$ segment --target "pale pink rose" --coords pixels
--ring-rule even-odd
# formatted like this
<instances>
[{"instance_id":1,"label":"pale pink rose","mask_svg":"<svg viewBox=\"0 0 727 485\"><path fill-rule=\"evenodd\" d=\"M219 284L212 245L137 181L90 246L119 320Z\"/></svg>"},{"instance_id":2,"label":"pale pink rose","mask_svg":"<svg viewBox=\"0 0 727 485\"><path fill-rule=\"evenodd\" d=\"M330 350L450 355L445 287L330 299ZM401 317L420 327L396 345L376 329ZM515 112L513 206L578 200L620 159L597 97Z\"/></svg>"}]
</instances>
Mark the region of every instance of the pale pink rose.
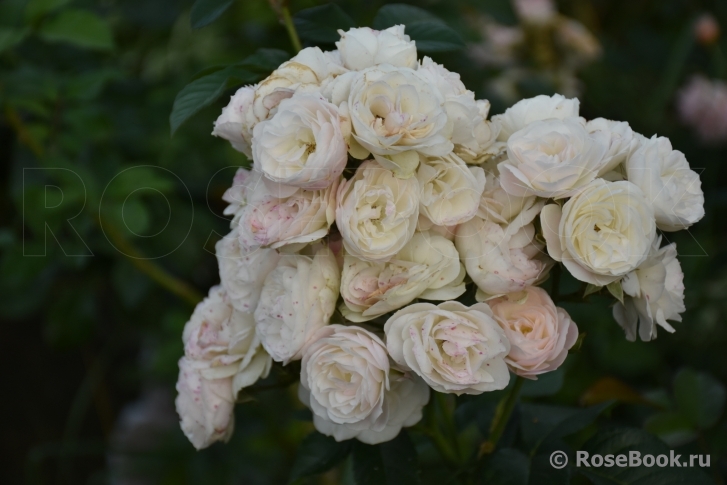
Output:
<instances>
[{"instance_id":1,"label":"pale pink rose","mask_svg":"<svg viewBox=\"0 0 727 485\"><path fill-rule=\"evenodd\" d=\"M569 350L578 339L578 328L565 310L556 306L546 291L538 287L526 287L522 292L513 293L488 301L496 321L504 331L511 345L509 355L504 359L511 371L523 377L537 379L537 375L555 370L564 362Z\"/></svg>"},{"instance_id":2,"label":"pale pink rose","mask_svg":"<svg viewBox=\"0 0 727 485\"><path fill-rule=\"evenodd\" d=\"M297 188L292 194L283 195L261 179L263 174L254 170L246 180L246 204L240 207L233 220L237 222L237 230L241 246L247 250L263 247L279 248L283 246L291 246L290 249L296 250L327 235L330 227L335 220L335 201L339 180L335 180L327 189L311 191Z\"/></svg>"},{"instance_id":3,"label":"pale pink rose","mask_svg":"<svg viewBox=\"0 0 727 485\"><path fill-rule=\"evenodd\" d=\"M202 376L201 371L195 367L190 359L185 357L179 360L179 377L176 387L178 394L175 402L177 411L180 417L180 424L184 433L197 450L206 448L216 441L228 441L232 434L234 427L234 412L235 398L232 391L232 378L206 379Z\"/></svg>"},{"instance_id":4,"label":"pale pink rose","mask_svg":"<svg viewBox=\"0 0 727 485\"><path fill-rule=\"evenodd\" d=\"M678 93L676 102L679 115L682 121L693 128L702 140L709 143L724 142L727 138L727 84L718 80L710 80L700 76L694 76Z\"/></svg>"}]
</instances>

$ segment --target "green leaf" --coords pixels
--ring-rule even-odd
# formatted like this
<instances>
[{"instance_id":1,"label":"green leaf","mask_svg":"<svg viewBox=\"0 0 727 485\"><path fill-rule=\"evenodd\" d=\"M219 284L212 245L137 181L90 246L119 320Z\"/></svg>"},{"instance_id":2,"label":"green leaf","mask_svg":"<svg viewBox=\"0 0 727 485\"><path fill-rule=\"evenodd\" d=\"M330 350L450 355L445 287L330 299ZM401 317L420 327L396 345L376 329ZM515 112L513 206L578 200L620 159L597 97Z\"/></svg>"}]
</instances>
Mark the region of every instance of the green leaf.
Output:
<instances>
[{"instance_id":1,"label":"green leaf","mask_svg":"<svg viewBox=\"0 0 727 485\"><path fill-rule=\"evenodd\" d=\"M624 295L622 286L620 280L608 284L606 287L610 294L616 298L622 305L624 302Z\"/></svg>"},{"instance_id":2,"label":"green leaf","mask_svg":"<svg viewBox=\"0 0 727 485\"><path fill-rule=\"evenodd\" d=\"M30 0L27 5L25 12L26 19L32 22L45 15L69 3L70 0Z\"/></svg>"},{"instance_id":3,"label":"green leaf","mask_svg":"<svg viewBox=\"0 0 727 485\"><path fill-rule=\"evenodd\" d=\"M564 369L560 367L560 369L540 375L537 380L526 380L521 391L521 395L527 397L531 397L548 396L556 394L562 387L564 382Z\"/></svg>"},{"instance_id":4,"label":"green leaf","mask_svg":"<svg viewBox=\"0 0 727 485\"><path fill-rule=\"evenodd\" d=\"M171 134L173 135L176 131L185 121L205 107L216 101L229 86L228 82L232 79L244 82L252 82L259 76L242 68L232 66L199 78L184 87L176 96L170 116Z\"/></svg>"},{"instance_id":5,"label":"green leaf","mask_svg":"<svg viewBox=\"0 0 727 485\"><path fill-rule=\"evenodd\" d=\"M0 27L0 53L20 43L27 37L29 30L26 28L19 29L15 28L8 28Z\"/></svg>"},{"instance_id":6,"label":"green leaf","mask_svg":"<svg viewBox=\"0 0 727 485\"><path fill-rule=\"evenodd\" d=\"M652 466L624 467L615 466L609 467L602 466L597 468L581 466L574 469L587 477L596 485L707 485L713 483L709 477L701 470L697 468L667 467ZM670 449L659 439L640 429L618 427L599 430L596 434L583 445L582 450L589 453L589 458L595 454L603 456L610 455L624 455L628 456L630 451L638 451L642 456L649 454L655 457L662 454L669 457ZM682 456L679 463L684 463L686 457Z\"/></svg>"},{"instance_id":7,"label":"green leaf","mask_svg":"<svg viewBox=\"0 0 727 485\"><path fill-rule=\"evenodd\" d=\"M111 50L114 46L112 32L106 20L89 11L76 9L69 9L63 11L57 16L42 25L39 31L40 36L45 40L51 42L62 42L71 44L78 47L96 50Z\"/></svg>"},{"instance_id":8,"label":"green leaf","mask_svg":"<svg viewBox=\"0 0 727 485\"><path fill-rule=\"evenodd\" d=\"M693 440L697 437L697 433L693 427L685 417L678 413L674 412L657 413L649 417L644 424L644 428L651 433L657 436L672 447L680 446Z\"/></svg>"},{"instance_id":9,"label":"green leaf","mask_svg":"<svg viewBox=\"0 0 727 485\"><path fill-rule=\"evenodd\" d=\"M525 404L521 405L521 426L523 438L526 443L532 450L537 450L542 443L556 440L579 431L593 423L600 413L612 404L612 400L583 409L549 405Z\"/></svg>"},{"instance_id":10,"label":"green leaf","mask_svg":"<svg viewBox=\"0 0 727 485\"><path fill-rule=\"evenodd\" d=\"M221 16L232 4L234 0L196 0L191 9L190 18L191 27L197 29L205 26L211 23Z\"/></svg>"},{"instance_id":11,"label":"green leaf","mask_svg":"<svg viewBox=\"0 0 727 485\"><path fill-rule=\"evenodd\" d=\"M374 28L381 30L395 25L404 24L406 34L410 36L416 43L417 50L423 52L441 52L457 50L463 48L465 44L460 35L442 20L423 9L409 5L399 4L390 4L383 7L378 11L373 22Z\"/></svg>"},{"instance_id":12,"label":"green leaf","mask_svg":"<svg viewBox=\"0 0 727 485\"><path fill-rule=\"evenodd\" d=\"M278 68L282 63L290 59L290 54L287 52L279 49L265 48L261 48L241 62L239 66L244 67L257 72L260 72L266 75Z\"/></svg>"},{"instance_id":13,"label":"green leaf","mask_svg":"<svg viewBox=\"0 0 727 485\"><path fill-rule=\"evenodd\" d=\"M325 436L317 432L313 432L305 438L299 447L297 456L290 475L290 483L301 478L325 472L329 470L346 458L350 451L352 443L351 441L337 442L333 438Z\"/></svg>"},{"instance_id":14,"label":"green leaf","mask_svg":"<svg viewBox=\"0 0 727 485\"><path fill-rule=\"evenodd\" d=\"M529 481L529 476L530 460L526 455L517 449L508 448L504 448L497 451L483 460L479 477L479 483L483 485L528 485Z\"/></svg>"},{"instance_id":15,"label":"green leaf","mask_svg":"<svg viewBox=\"0 0 727 485\"><path fill-rule=\"evenodd\" d=\"M355 26L355 22L336 4L331 3L302 10L295 14L293 21L301 39L323 43L333 43L339 40L340 36L337 31L338 29L347 30Z\"/></svg>"},{"instance_id":16,"label":"green leaf","mask_svg":"<svg viewBox=\"0 0 727 485\"><path fill-rule=\"evenodd\" d=\"M674 391L676 403L680 413L695 426L702 429L711 427L717 422L723 411L726 396L725 387L718 381L706 374L689 369L684 369L677 374L674 380Z\"/></svg>"},{"instance_id":17,"label":"green leaf","mask_svg":"<svg viewBox=\"0 0 727 485\"><path fill-rule=\"evenodd\" d=\"M355 441L353 447L353 464L355 480L357 485L416 485L420 483L417 452L406 431L402 430L397 437L390 441L372 446Z\"/></svg>"},{"instance_id":18,"label":"green leaf","mask_svg":"<svg viewBox=\"0 0 727 485\"><path fill-rule=\"evenodd\" d=\"M381 7L378 11L373 21L373 27L378 30L382 30L400 24L406 24L419 21L438 21L444 23L434 15L423 9L411 5L403 4L389 4Z\"/></svg>"},{"instance_id":19,"label":"green leaf","mask_svg":"<svg viewBox=\"0 0 727 485\"><path fill-rule=\"evenodd\" d=\"M444 52L458 50L465 47L465 43L457 32L448 26L438 21L423 21L408 24L405 31L416 43L417 50L423 52Z\"/></svg>"}]
</instances>

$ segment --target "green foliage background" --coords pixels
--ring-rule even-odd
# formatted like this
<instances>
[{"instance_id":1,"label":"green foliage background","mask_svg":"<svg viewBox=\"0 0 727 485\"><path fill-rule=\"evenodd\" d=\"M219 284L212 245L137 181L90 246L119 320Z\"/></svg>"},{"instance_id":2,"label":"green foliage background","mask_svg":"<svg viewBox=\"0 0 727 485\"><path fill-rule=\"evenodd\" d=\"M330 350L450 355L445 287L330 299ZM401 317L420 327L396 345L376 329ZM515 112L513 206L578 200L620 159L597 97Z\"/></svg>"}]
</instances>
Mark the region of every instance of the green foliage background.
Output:
<instances>
[{"instance_id":1,"label":"green foliage background","mask_svg":"<svg viewBox=\"0 0 727 485\"><path fill-rule=\"evenodd\" d=\"M3 0L0 5L0 311L2 322L1 452L7 464L0 469L2 483L130 483L129 476L160 484L284 484L290 475L321 471L344 459L332 472L300 479L312 483L381 483L382 477L365 471L391 468L385 457L394 452L408 464L406 451L415 445L424 483L552 484L569 483L723 483L727 474L727 420L724 415L727 335L727 232L723 215L727 209L726 146L704 146L676 119L673 101L676 89L695 73L725 77L726 36L709 48L693 43L690 25L697 14L708 10L727 27L727 0L560 0L559 11L584 23L603 44L604 56L583 71L582 115L628 121L639 133L666 135L702 174L707 216L690 230L666 236L677 243L685 276L687 312L675 335L662 332L654 343L629 343L611 317L608 298L593 295L588 304L563 302L586 337L579 353L570 356L563 370L526 387L498 451L477 463L464 456L464 474L442 460L417 429L385 448L353 447L359 462L343 458L348 452L310 433L313 425L291 389L257 392L238 408L233 441L198 453L187 443L168 408L133 436L143 444L133 452L119 453L128 406L148 389L166 389L170 401L182 350L181 331L195 301L218 281L213 243L228 230L220 196L230 184L235 167L248 162L225 142L209 135L213 121L235 87L265 76L263 60L240 64L261 47L293 52L285 29L266 0L237 0L214 22L193 31L190 25L191 2L164 0ZM552 449L667 449L655 435L683 453L711 453L711 467L699 476L655 469L640 478L624 470L553 471L544 461ZM466 41L479 40L467 18L478 12L488 13L504 24L516 22L508 0L429 0L415 3L442 19ZM475 447L486 436L499 394L442 402L432 411L450 417L462 447ZM171 138L169 115L178 92L196 78L222 70L212 66L233 66L216 86L223 95L186 121ZM461 74L466 85L483 97L482 87L493 71L475 69L462 51L432 53L434 60ZM381 1L343 0L337 3L359 25L371 25ZM304 45L330 46L331 37L304 14L298 16ZM523 97L551 91L547 84L521 85ZM326 2L292 0L293 14ZM416 483L417 478L388 474L388 483ZM578 286L564 275L559 292L568 293ZM305 438L307 456L295 461L299 443ZM326 17L323 28L344 20ZM207 1L208 9L230 3ZM495 113L506 107L493 99Z\"/></svg>"}]
</instances>

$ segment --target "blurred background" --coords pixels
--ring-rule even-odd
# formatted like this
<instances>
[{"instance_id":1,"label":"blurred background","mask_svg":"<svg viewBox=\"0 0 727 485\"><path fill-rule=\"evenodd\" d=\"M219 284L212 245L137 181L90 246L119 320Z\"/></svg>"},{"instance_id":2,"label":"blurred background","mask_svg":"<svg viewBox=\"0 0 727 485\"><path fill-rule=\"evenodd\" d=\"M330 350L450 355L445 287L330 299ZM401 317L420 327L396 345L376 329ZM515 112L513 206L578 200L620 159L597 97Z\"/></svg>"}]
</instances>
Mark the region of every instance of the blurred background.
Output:
<instances>
[{"instance_id":1,"label":"blurred background","mask_svg":"<svg viewBox=\"0 0 727 485\"><path fill-rule=\"evenodd\" d=\"M221 195L231 182L235 167L249 163L225 141L210 136L212 124L235 87L223 85L218 95L170 136L169 116L177 93L207 68L238 63L261 47L293 51L285 29L266 0L235 0L216 22L195 30L190 26L191 0L1 0L0 5L0 314L2 320L0 425L0 482L7 484L285 484L299 443L313 427L290 388L257 392L236 408L236 431L230 443L196 453L180 431L173 401L182 329L196 301L218 280L214 244L228 229ZM662 332L654 343L629 343L611 316L608 299L596 296L588 304L564 303L586 337L580 351L542 388L524 396L537 402L579 407L615 398L619 402L604 420L649 431L680 451L711 455L710 477L723 484L727 475L727 421L724 416L727 351L727 163L727 13L727 0L424 0L415 4L440 17L461 36L461 48L429 55L460 75L468 88L492 102L494 115L523 97L559 92L581 98L581 115L628 121L638 133L668 137L702 176L707 216L690 230L664 236L677 244L685 277L687 311L673 334ZM369 25L382 0L342 0L335 3L360 26ZM349 482L345 468L311 479L310 483ZM328 2L290 0L292 14ZM302 35L304 45L334 46ZM563 294L578 286L563 279Z\"/></svg>"}]
</instances>

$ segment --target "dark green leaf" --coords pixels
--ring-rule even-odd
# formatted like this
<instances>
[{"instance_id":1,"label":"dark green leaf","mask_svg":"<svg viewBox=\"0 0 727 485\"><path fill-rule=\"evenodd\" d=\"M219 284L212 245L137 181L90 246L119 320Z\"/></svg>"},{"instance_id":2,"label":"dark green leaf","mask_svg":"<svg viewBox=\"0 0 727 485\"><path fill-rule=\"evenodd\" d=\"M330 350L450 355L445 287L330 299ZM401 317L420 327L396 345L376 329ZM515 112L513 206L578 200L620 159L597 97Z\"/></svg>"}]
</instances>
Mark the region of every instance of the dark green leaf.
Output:
<instances>
[{"instance_id":1,"label":"dark green leaf","mask_svg":"<svg viewBox=\"0 0 727 485\"><path fill-rule=\"evenodd\" d=\"M405 24L405 33L411 37L416 43L417 50L423 52L441 52L462 49L466 45L459 34L442 20L425 10L414 6L401 4L390 4L383 7L378 11L373 22L374 28L381 30L396 25Z\"/></svg>"},{"instance_id":2,"label":"dark green leaf","mask_svg":"<svg viewBox=\"0 0 727 485\"><path fill-rule=\"evenodd\" d=\"M528 485L529 479L529 470L530 466L529 459L525 454L516 449L510 448L504 448L497 451L483 460L479 477L479 483L483 485Z\"/></svg>"},{"instance_id":3,"label":"dark green leaf","mask_svg":"<svg viewBox=\"0 0 727 485\"><path fill-rule=\"evenodd\" d=\"M30 0L27 4L25 15L26 19L32 22L45 15L67 4L71 0Z\"/></svg>"},{"instance_id":4,"label":"dark green leaf","mask_svg":"<svg viewBox=\"0 0 727 485\"><path fill-rule=\"evenodd\" d=\"M378 30L382 30L397 25L402 24L406 25L418 21L436 21L443 23L442 21L432 14L425 10L411 5L401 4L388 4L379 9L373 21L373 27Z\"/></svg>"},{"instance_id":5,"label":"dark green leaf","mask_svg":"<svg viewBox=\"0 0 727 485\"><path fill-rule=\"evenodd\" d=\"M299 12L294 16L294 23L299 35L301 39L308 40L313 42L328 43L336 42L340 37L337 31L338 29L347 30L355 26L354 21L339 7L335 4L329 2L328 4L306 9Z\"/></svg>"},{"instance_id":6,"label":"dark green leaf","mask_svg":"<svg viewBox=\"0 0 727 485\"><path fill-rule=\"evenodd\" d=\"M708 428L715 424L723 412L726 394L724 385L707 374L697 372L690 369L684 369L677 374L674 381L674 393L679 411L694 425L700 428Z\"/></svg>"},{"instance_id":7,"label":"dark green leaf","mask_svg":"<svg viewBox=\"0 0 727 485\"><path fill-rule=\"evenodd\" d=\"M213 22L229 8L232 4L234 0L196 0L191 10L190 17L191 27L197 29L203 27Z\"/></svg>"},{"instance_id":8,"label":"dark green leaf","mask_svg":"<svg viewBox=\"0 0 727 485\"><path fill-rule=\"evenodd\" d=\"M548 443L544 443L539 449L537 454L531 458L530 463L529 485L569 485L571 476L571 467L567 466L559 469L552 466L551 461L551 455L557 451L566 453L569 457L569 462L573 454L567 445L560 441L555 441Z\"/></svg>"},{"instance_id":9,"label":"dark green leaf","mask_svg":"<svg viewBox=\"0 0 727 485\"><path fill-rule=\"evenodd\" d=\"M561 367L560 369L540 375L537 380L527 380L526 379L521 391L521 395L527 397L549 396L557 393L562 388L564 380L564 371Z\"/></svg>"},{"instance_id":10,"label":"dark green leaf","mask_svg":"<svg viewBox=\"0 0 727 485\"><path fill-rule=\"evenodd\" d=\"M646 430L657 436L668 444L673 447L679 446L693 440L697 437L697 433L693 426L684 416L679 413L673 412L663 412L654 414L647 419L644 426Z\"/></svg>"},{"instance_id":11,"label":"dark green leaf","mask_svg":"<svg viewBox=\"0 0 727 485\"><path fill-rule=\"evenodd\" d=\"M575 469L587 477L596 485L707 485L713 483L705 473L697 468L651 466L625 467L614 466L588 467L581 466ZM619 427L599 430L589 441L584 444L582 450L589 454L589 460L595 453L602 456L611 455L624 455L628 456L630 451L638 451L642 457L647 454L654 456L665 455L669 458L670 452L668 447L657 438L644 431L639 429ZM678 461L683 464L686 460L684 455Z\"/></svg>"},{"instance_id":12,"label":"dark green leaf","mask_svg":"<svg viewBox=\"0 0 727 485\"><path fill-rule=\"evenodd\" d=\"M284 50L265 48L259 49L253 54L242 61L239 65L251 70L265 74L268 74L279 67L284 62L290 59L290 54Z\"/></svg>"},{"instance_id":13,"label":"dark green leaf","mask_svg":"<svg viewBox=\"0 0 727 485\"><path fill-rule=\"evenodd\" d=\"M175 99L170 117L171 132L172 134L188 119L200 110L218 99L228 87L228 81L232 78L245 82L251 82L258 77L249 71L239 67L229 67L197 79L186 86L178 93Z\"/></svg>"},{"instance_id":14,"label":"dark green leaf","mask_svg":"<svg viewBox=\"0 0 727 485\"><path fill-rule=\"evenodd\" d=\"M29 32L27 28L18 29L14 28L8 28L0 27L0 53L22 42L26 37Z\"/></svg>"},{"instance_id":15,"label":"dark green leaf","mask_svg":"<svg viewBox=\"0 0 727 485\"><path fill-rule=\"evenodd\" d=\"M65 42L83 48L101 50L109 50L113 48L114 44L111 30L107 22L93 13L85 10L69 9L63 11L57 16L42 25L39 31L40 36L48 42Z\"/></svg>"},{"instance_id":16,"label":"dark green leaf","mask_svg":"<svg viewBox=\"0 0 727 485\"><path fill-rule=\"evenodd\" d=\"M521 405L521 422L523 439L531 449L537 449L541 443L555 440L579 431L592 423L602 411L613 403L610 401L582 409L548 405L526 404Z\"/></svg>"},{"instance_id":17,"label":"dark green leaf","mask_svg":"<svg viewBox=\"0 0 727 485\"><path fill-rule=\"evenodd\" d=\"M397 437L390 441L373 446L364 444L358 441L354 441L353 452L353 462L354 474L357 485L415 485L420 483L417 452L406 431L402 430Z\"/></svg>"},{"instance_id":18,"label":"dark green leaf","mask_svg":"<svg viewBox=\"0 0 727 485\"><path fill-rule=\"evenodd\" d=\"M457 32L445 24L438 20L436 21L424 21L407 23L405 31L416 43L417 50L423 52L443 52L457 50L464 47L465 43Z\"/></svg>"},{"instance_id":19,"label":"dark green leaf","mask_svg":"<svg viewBox=\"0 0 727 485\"><path fill-rule=\"evenodd\" d=\"M290 481L292 482L301 478L325 472L332 468L343 460L350 453L352 441L336 442L334 438L328 437L316 432L314 432L305 438L299 447L298 452L290 477Z\"/></svg>"}]
</instances>

